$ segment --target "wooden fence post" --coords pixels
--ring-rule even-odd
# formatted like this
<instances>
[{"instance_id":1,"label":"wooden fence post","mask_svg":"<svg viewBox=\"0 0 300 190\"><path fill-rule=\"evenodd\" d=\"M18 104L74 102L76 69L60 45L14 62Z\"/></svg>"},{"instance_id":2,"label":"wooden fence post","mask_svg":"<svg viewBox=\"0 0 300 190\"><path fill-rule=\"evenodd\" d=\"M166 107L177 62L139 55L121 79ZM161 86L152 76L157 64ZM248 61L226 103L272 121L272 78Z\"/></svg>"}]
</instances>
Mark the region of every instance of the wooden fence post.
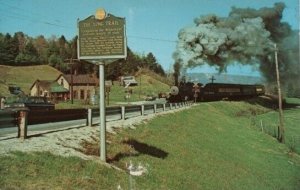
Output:
<instances>
[{"instance_id":1,"label":"wooden fence post","mask_svg":"<svg viewBox=\"0 0 300 190\"><path fill-rule=\"evenodd\" d=\"M154 104L154 113L158 112L157 111L157 104Z\"/></svg>"},{"instance_id":2,"label":"wooden fence post","mask_svg":"<svg viewBox=\"0 0 300 190\"><path fill-rule=\"evenodd\" d=\"M28 110L21 110L20 112L19 110L18 117L18 139L19 137L22 141L23 140L27 138L27 122Z\"/></svg>"}]
</instances>

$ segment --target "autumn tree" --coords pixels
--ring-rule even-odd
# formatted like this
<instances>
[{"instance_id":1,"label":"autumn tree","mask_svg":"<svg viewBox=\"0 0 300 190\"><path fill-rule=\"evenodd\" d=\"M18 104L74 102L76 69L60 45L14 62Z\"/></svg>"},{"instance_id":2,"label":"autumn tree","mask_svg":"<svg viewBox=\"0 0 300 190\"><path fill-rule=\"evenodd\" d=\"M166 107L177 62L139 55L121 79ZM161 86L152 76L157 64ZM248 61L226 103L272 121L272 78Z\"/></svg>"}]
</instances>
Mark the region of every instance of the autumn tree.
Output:
<instances>
[{"instance_id":1,"label":"autumn tree","mask_svg":"<svg viewBox=\"0 0 300 190\"><path fill-rule=\"evenodd\" d=\"M14 64L15 59L19 52L18 47L18 39L15 37L11 37L11 35L7 33L6 35L1 35L0 38L0 62L4 64Z\"/></svg>"},{"instance_id":2,"label":"autumn tree","mask_svg":"<svg viewBox=\"0 0 300 190\"><path fill-rule=\"evenodd\" d=\"M40 63L43 64L47 63L48 61L47 50L48 52L48 43L44 36L42 35L38 36L34 41L34 46L35 46L38 53Z\"/></svg>"},{"instance_id":3,"label":"autumn tree","mask_svg":"<svg viewBox=\"0 0 300 190\"><path fill-rule=\"evenodd\" d=\"M21 63L22 65L27 64L35 64L39 63L39 57L38 52L34 46L31 40L27 42L23 51L19 53L15 60L16 63Z\"/></svg>"}]
</instances>

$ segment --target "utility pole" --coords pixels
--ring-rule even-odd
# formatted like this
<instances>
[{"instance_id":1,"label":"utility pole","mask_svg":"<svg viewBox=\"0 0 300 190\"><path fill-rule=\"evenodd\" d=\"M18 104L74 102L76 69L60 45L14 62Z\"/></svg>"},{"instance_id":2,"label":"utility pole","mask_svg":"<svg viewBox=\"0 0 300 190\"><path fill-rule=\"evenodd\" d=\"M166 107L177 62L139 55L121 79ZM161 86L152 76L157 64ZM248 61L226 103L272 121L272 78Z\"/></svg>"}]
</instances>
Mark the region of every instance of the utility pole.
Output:
<instances>
[{"instance_id":1,"label":"utility pole","mask_svg":"<svg viewBox=\"0 0 300 190\"><path fill-rule=\"evenodd\" d=\"M214 76L212 74L212 77L208 79L211 80L211 83L214 83L214 80L216 80Z\"/></svg>"},{"instance_id":2,"label":"utility pole","mask_svg":"<svg viewBox=\"0 0 300 190\"><path fill-rule=\"evenodd\" d=\"M77 59L73 59L73 56L71 59L67 59L64 61L70 61L70 63L68 64L70 67L71 82L70 85L69 89L70 93L71 104L73 104L74 101L73 100L74 96L73 91L73 79L74 69L73 67L75 63L74 62L74 61L78 61Z\"/></svg>"},{"instance_id":3,"label":"utility pole","mask_svg":"<svg viewBox=\"0 0 300 190\"><path fill-rule=\"evenodd\" d=\"M279 142L284 143L285 143L285 139L284 132L285 132L284 127L283 115L282 104L282 98L281 93L280 82L279 69L278 65L277 50L278 52L277 46L278 45L274 44L275 52L275 59L276 71L277 81L278 95L278 99L279 115L279 131L278 138Z\"/></svg>"},{"instance_id":4,"label":"utility pole","mask_svg":"<svg viewBox=\"0 0 300 190\"><path fill-rule=\"evenodd\" d=\"M71 57L70 61L71 69L71 94L70 92L71 100L71 104L75 103L74 102L73 97L74 99L73 90L73 71L74 73L73 68L73 60Z\"/></svg>"}]
</instances>

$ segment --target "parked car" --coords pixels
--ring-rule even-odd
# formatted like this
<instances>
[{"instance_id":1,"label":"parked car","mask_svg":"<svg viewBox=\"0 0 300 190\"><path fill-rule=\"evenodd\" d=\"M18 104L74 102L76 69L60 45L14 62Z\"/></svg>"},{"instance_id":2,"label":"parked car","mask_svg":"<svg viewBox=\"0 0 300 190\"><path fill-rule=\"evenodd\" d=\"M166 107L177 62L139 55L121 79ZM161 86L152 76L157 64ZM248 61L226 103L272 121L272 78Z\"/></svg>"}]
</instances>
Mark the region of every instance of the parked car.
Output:
<instances>
[{"instance_id":1,"label":"parked car","mask_svg":"<svg viewBox=\"0 0 300 190\"><path fill-rule=\"evenodd\" d=\"M12 101L8 100L5 103L4 108L7 109L14 109L27 108L30 110L38 111L41 110L53 110L55 109L55 105L49 101L48 101L46 97L39 97L27 96L23 96L21 97L17 97L13 100Z\"/></svg>"},{"instance_id":2,"label":"parked car","mask_svg":"<svg viewBox=\"0 0 300 190\"><path fill-rule=\"evenodd\" d=\"M122 78L121 76L121 81L124 87L125 86L137 86L138 85L137 81L136 81L134 76L123 76Z\"/></svg>"},{"instance_id":3,"label":"parked car","mask_svg":"<svg viewBox=\"0 0 300 190\"><path fill-rule=\"evenodd\" d=\"M22 93L22 91L20 87L13 84L9 84L9 87L8 88L10 93L14 95L18 95Z\"/></svg>"}]
</instances>

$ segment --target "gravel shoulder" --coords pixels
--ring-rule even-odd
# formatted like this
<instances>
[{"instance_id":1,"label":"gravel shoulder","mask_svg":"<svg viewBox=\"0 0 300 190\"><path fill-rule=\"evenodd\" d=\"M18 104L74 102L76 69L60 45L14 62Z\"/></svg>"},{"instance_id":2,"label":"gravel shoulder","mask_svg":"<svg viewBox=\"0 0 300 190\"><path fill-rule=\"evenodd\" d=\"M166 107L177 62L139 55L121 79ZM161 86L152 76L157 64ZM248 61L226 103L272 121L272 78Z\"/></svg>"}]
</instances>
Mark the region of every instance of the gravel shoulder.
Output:
<instances>
[{"instance_id":1,"label":"gravel shoulder","mask_svg":"<svg viewBox=\"0 0 300 190\"><path fill-rule=\"evenodd\" d=\"M2 139L0 139L0 155L8 155L15 151L28 152L50 152L55 155L66 156L64 157L72 156L79 157L86 160L94 159L97 157L93 156L86 155L77 150L82 149L81 144L82 141L89 141L95 139L99 139L100 135L99 124L91 127L86 126L80 127L77 126L64 128L59 130L51 131L46 131L28 132L28 138L24 140L21 140L13 136ZM159 115L168 114L184 110L185 109L190 109L187 107L181 108L164 112L142 116L135 117L124 120L112 121L106 123L106 131L114 134L114 129L121 128L128 128L126 127L134 128L139 124L144 123L154 118Z\"/></svg>"}]
</instances>

